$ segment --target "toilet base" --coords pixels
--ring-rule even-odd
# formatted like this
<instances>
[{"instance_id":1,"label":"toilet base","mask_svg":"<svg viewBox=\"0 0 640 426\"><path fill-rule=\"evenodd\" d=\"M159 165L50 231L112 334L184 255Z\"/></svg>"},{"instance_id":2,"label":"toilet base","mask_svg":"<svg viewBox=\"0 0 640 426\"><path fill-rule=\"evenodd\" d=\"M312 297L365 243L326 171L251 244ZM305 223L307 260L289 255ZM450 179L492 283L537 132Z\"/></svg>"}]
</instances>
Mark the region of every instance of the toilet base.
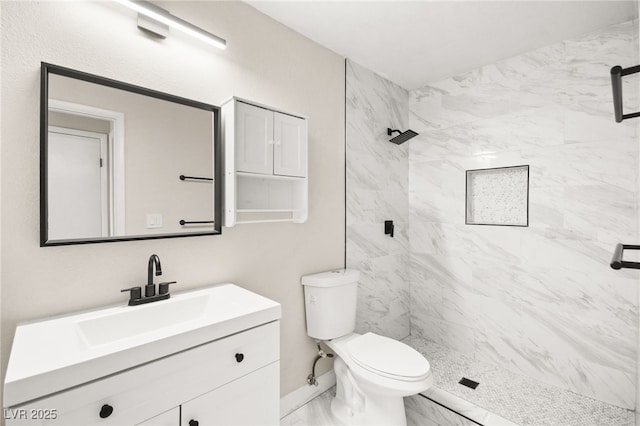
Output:
<instances>
[{"instance_id":1,"label":"toilet base","mask_svg":"<svg viewBox=\"0 0 640 426\"><path fill-rule=\"evenodd\" d=\"M338 423L344 425L383 425L406 426L406 416L403 397L369 392L365 394L360 388L342 358L336 357L334 364L337 382L336 387L336 395L331 404L332 413Z\"/></svg>"},{"instance_id":2,"label":"toilet base","mask_svg":"<svg viewBox=\"0 0 640 426\"><path fill-rule=\"evenodd\" d=\"M367 425L406 426L406 415L404 405L404 398L400 397L390 398L381 398L377 401L372 398L367 398L367 410L362 413L354 413L343 400L339 400L336 396L331 403L331 410L334 417L338 424L345 425Z\"/></svg>"}]
</instances>

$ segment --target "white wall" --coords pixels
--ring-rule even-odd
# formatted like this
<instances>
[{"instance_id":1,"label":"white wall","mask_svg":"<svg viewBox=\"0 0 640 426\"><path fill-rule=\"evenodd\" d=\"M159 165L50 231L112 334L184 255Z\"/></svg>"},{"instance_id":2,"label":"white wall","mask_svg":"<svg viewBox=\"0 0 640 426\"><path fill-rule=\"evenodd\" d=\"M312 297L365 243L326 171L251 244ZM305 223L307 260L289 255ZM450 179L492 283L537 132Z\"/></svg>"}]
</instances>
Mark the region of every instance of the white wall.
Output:
<instances>
[{"instance_id":1,"label":"white wall","mask_svg":"<svg viewBox=\"0 0 640 426\"><path fill-rule=\"evenodd\" d=\"M608 266L616 243L638 240L638 120L627 120L619 124L614 122L609 71L613 65L634 66L637 59L636 22L626 22L446 79L411 92L410 125L421 134L410 142L410 176L411 332L477 358L572 391L627 408L635 407L638 324L638 272L629 270L614 271ZM530 164L529 204L529 228L465 225L465 170ZM626 108L637 109L637 85L625 79Z\"/></svg>"},{"instance_id":2,"label":"white wall","mask_svg":"<svg viewBox=\"0 0 640 426\"><path fill-rule=\"evenodd\" d=\"M282 303L281 374L283 395L305 384L315 353L315 344L306 336L302 290L299 281L301 275L344 266L344 63L341 57L282 26L241 2L159 2L176 15L229 40L227 50L221 51L174 32L165 41L154 41L136 28L136 14L114 2L1 2L2 44L2 126L1 130L2 256L2 368L6 366L16 324L21 321L127 301L120 289L144 283L148 256L155 252L161 257L165 278L178 281L175 291L230 281ZM236 226L219 236L39 248L39 85L40 60L217 105L234 94L309 116L310 212L307 224L275 224Z\"/></svg>"},{"instance_id":3,"label":"white wall","mask_svg":"<svg viewBox=\"0 0 640 426\"><path fill-rule=\"evenodd\" d=\"M346 65L346 120L347 166L346 189L347 225L346 234L347 267L361 271L358 296L357 331L362 332L373 331L392 338L401 339L409 335L409 287L408 264L409 257L408 186L408 144L397 145L389 142L387 128L407 130L409 115L408 107L409 93L404 89L348 59ZM393 220L395 225L394 238L384 234L384 220Z\"/></svg>"}]
</instances>

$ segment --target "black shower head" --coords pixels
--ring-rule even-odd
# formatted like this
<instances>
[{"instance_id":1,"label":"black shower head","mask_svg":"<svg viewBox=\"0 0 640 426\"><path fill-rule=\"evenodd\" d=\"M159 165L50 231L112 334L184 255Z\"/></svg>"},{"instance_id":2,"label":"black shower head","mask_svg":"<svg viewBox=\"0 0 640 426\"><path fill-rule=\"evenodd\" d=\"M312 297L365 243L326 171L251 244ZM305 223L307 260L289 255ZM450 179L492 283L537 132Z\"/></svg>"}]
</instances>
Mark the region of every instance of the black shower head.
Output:
<instances>
[{"instance_id":1,"label":"black shower head","mask_svg":"<svg viewBox=\"0 0 640 426\"><path fill-rule=\"evenodd\" d=\"M399 145L414 137L418 135L418 133L410 129L404 132L402 132L399 130L393 130L390 128L387 129L387 133L390 137L394 132L400 133L398 135L389 140L391 142Z\"/></svg>"}]
</instances>

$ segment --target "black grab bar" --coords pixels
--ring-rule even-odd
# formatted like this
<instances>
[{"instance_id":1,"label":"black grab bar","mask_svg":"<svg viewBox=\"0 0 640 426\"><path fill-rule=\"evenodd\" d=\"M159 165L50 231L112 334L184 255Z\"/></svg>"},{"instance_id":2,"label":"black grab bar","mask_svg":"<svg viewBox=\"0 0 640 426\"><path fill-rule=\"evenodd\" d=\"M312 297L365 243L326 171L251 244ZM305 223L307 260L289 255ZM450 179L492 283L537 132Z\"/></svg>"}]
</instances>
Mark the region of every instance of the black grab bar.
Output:
<instances>
[{"instance_id":1,"label":"black grab bar","mask_svg":"<svg viewBox=\"0 0 640 426\"><path fill-rule=\"evenodd\" d=\"M181 175L180 174L179 179L183 181L186 180L197 180L208 181L212 181L214 180L213 178L199 177L189 176Z\"/></svg>"},{"instance_id":2,"label":"black grab bar","mask_svg":"<svg viewBox=\"0 0 640 426\"><path fill-rule=\"evenodd\" d=\"M640 72L640 65L627 68L623 68L620 66L615 66L610 69L613 97L615 121L619 123L628 118L640 117L640 112L638 112L627 114L623 114L622 85L621 77Z\"/></svg>"},{"instance_id":3,"label":"black grab bar","mask_svg":"<svg viewBox=\"0 0 640 426\"><path fill-rule=\"evenodd\" d=\"M622 260L624 250L640 250L640 245L627 245L620 243L617 244L610 264L611 268L618 270L622 268L636 269L640 269L640 262L631 262Z\"/></svg>"},{"instance_id":4,"label":"black grab bar","mask_svg":"<svg viewBox=\"0 0 640 426\"><path fill-rule=\"evenodd\" d=\"M186 225L199 224L212 224L216 222L212 221L190 221L180 220L179 222L182 226Z\"/></svg>"}]
</instances>

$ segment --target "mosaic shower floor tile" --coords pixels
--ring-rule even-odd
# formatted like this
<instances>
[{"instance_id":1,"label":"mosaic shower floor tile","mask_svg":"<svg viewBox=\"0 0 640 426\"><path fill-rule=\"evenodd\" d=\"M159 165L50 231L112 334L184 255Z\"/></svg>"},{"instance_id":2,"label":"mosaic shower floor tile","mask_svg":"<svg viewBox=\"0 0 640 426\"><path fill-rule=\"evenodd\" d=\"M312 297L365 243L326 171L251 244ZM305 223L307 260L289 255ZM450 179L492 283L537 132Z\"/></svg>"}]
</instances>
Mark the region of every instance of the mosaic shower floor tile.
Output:
<instances>
[{"instance_id":1,"label":"mosaic shower floor tile","mask_svg":"<svg viewBox=\"0 0 640 426\"><path fill-rule=\"evenodd\" d=\"M419 338L410 336L402 341L420 352L429 360L434 376L434 383L437 388L450 393L490 412L521 425L578 426L634 426L634 412L539 382L530 378L484 362L478 361L447 348ZM463 376L481 384L474 390L458 383Z\"/></svg>"}]
</instances>

